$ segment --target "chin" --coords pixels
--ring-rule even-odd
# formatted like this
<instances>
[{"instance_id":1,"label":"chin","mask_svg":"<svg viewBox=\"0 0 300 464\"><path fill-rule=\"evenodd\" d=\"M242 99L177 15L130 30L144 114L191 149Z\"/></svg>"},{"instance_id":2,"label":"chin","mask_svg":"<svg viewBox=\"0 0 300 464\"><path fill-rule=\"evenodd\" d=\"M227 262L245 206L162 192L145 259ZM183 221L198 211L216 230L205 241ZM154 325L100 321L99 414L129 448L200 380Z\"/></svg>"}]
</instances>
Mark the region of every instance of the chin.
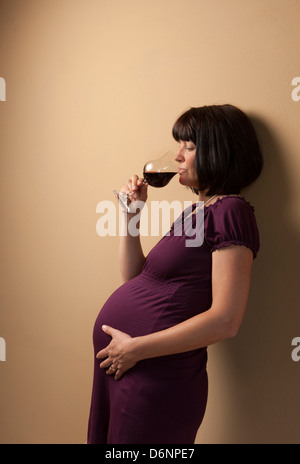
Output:
<instances>
[{"instance_id":1,"label":"chin","mask_svg":"<svg viewBox=\"0 0 300 464\"><path fill-rule=\"evenodd\" d=\"M191 180L189 183L189 180L184 178L184 176L180 175L179 178L179 183L182 185L187 187L188 188L192 188L198 190L199 190L198 183L196 187L196 185L194 185L194 181Z\"/></svg>"},{"instance_id":2,"label":"chin","mask_svg":"<svg viewBox=\"0 0 300 464\"><path fill-rule=\"evenodd\" d=\"M184 179L183 176L179 176L179 183L182 185L189 187L189 182Z\"/></svg>"}]
</instances>

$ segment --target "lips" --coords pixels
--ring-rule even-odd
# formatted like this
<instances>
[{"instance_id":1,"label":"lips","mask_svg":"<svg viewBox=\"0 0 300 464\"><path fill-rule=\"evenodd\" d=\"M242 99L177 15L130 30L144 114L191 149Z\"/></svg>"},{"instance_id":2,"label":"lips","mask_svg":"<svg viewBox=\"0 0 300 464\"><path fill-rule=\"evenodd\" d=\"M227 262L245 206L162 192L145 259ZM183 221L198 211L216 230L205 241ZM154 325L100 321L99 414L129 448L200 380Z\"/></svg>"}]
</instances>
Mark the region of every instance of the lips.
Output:
<instances>
[{"instance_id":1,"label":"lips","mask_svg":"<svg viewBox=\"0 0 300 464\"><path fill-rule=\"evenodd\" d=\"M182 173L186 172L186 169L179 169L178 172L178 174L182 174Z\"/></svg>"}]
</instances>

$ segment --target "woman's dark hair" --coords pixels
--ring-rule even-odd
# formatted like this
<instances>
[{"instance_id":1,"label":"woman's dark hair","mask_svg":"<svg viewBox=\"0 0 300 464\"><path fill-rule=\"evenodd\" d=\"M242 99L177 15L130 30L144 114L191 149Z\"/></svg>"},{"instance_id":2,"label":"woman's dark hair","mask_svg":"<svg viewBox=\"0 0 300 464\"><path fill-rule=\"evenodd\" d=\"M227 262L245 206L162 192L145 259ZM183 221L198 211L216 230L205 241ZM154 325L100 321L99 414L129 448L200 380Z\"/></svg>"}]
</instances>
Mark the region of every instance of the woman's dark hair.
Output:
<instances>
[{"instance_id":1,"label":"woman's dark hair","mask_svg":"<svg viewBox=\"0 0 300 464\"><path fill-rule=\"evenodd\" d=\"M179 117L173 127L172 133L176 141L192 141L196 146L196 152L195 165L199 183L199 189L191 188L196 193L208 190L207 195L222 194L239 194L243 188L254 182L260 175L263 165L263 159L254 128L247 115L235 106L227 105L215 105L192 108Z\"/></svg>"}]
</instances>

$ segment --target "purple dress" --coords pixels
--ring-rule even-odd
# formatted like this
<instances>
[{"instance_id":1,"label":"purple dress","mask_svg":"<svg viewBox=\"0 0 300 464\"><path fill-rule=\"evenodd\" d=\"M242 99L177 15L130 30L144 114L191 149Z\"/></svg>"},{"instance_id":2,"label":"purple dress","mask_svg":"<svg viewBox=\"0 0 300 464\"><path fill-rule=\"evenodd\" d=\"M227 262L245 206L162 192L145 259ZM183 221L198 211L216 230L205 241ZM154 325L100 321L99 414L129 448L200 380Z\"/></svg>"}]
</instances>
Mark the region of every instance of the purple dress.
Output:
<instances>
[{"instance_id":1,"label":"purple dress","mask_svg":"<svg viewBox=\"0 0 300 464\"><path fill-rule=\"evenodd\" d=\"M243 197L227 196L204 208L204 243L197 247L186 247L187 236L175 234L173 225L169 235L164 236L148 255L141 274L124 284L113 293L104 305L96 321L94 329L94 344L95 354L108 345L111 339L101 328L103 323L135 337L148 334L168 328L209 309L212 303L212 252L219 248L233 244L244 245L252 250L255 258L259 248L259 236L253 208ZM207 358L206 347L188 352L160 357L140 361L117 382L99 366L99 360L95 359L94 379L88 433L88 444L193 444L206 410L208 385L206 368Z\"/></svg>"}]
</instances>

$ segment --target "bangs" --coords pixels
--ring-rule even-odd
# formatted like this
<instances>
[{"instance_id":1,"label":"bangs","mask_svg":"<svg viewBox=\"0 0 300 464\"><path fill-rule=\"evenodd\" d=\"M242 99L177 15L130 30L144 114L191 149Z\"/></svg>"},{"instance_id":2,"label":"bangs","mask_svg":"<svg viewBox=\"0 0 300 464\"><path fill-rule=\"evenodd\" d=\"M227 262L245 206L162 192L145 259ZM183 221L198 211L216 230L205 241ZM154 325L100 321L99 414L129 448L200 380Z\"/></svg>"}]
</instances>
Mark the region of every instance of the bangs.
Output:
<instances>
[{"instance_id":1,"label":"bangs","mask_svg":"<svg viewBox=\"0 0 300 464\"><path fill-rule=\"evenodd\" d=\"M174 138L177 142L182 141L192 141L196 145L196 126L195 121L192 115L191 110L181 115L175 123L172 130L172 134Z\"/></svg>"}]
</instances>

